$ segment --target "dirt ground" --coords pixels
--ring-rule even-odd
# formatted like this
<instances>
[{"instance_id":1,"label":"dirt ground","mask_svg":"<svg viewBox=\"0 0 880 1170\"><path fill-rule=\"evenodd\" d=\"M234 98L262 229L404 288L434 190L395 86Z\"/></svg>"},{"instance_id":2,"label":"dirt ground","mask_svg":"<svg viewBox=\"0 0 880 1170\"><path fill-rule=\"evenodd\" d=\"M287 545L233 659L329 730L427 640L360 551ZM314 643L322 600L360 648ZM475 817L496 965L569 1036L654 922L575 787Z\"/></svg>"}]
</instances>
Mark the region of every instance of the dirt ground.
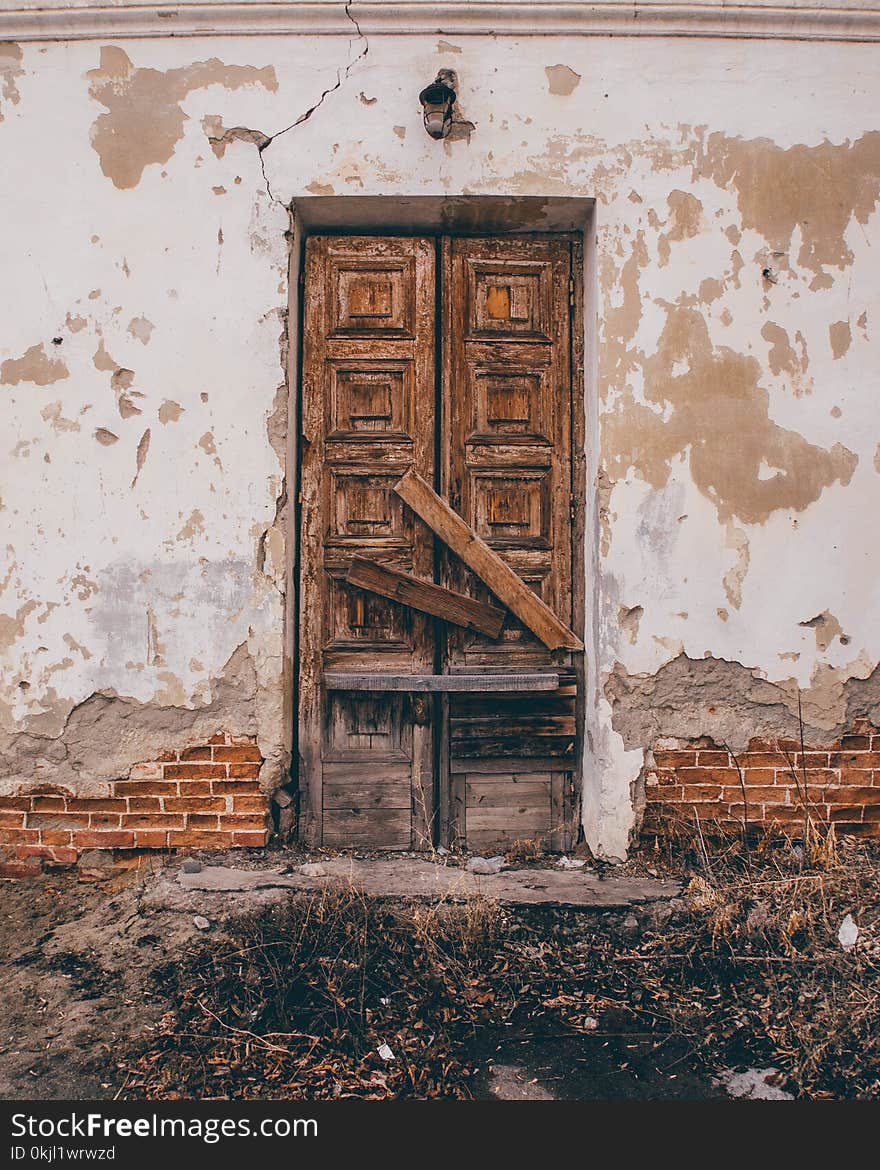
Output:
<instances>
[{"instance_id":1,"label":"dirt ground","mask_svg":"<svg viewBox=\"0 0 880 1170\"><path fill-rule=\"evenodd\" d=\"M156 858L106 883L86 883L67 873L0 885L0 1099L130 1099L145 1096L285 1096L297 1096L461 1096L518 1099L708 1099L727 1095L718 1078L740 1070L774 1096L880 1096L880 1044L874 1024L880 966L880 852L861 845L820 857L806 872L790 853L766 859L710 859L710 871L676 860L687 893L632 907L484 906L462 936L450 936L408 987L411 956L420 963L424 946L405 937L410 924L423 931L426 922L398 899L362 898L341 910L370 916L374 943L364 963L392 988L392 1006L354 1014L328 1042L319 1008L327 989L313 982L305 999L251 1025L300 963L287 938L303 925L294 908L310 895L288 889L261 889L233 895L187 889L180 882L182 858ZM314 1074L289 1047L262 1059L259 1032L295 1037L299 1028L322 1036L323 1054ZM281 939L284 963L274 992L259 988L266 971L244 959L250 938L268 951ZM318 973L344 1010L344 980L358 986L363 951L336 970L320 957ZM200 859L255 870L303 861L293 853L252 852ZM651 855L614 871L618 880L674 876ZM859 942L847 950L837 939L838 926L848 913L859 923ZM376 1054L377 1029L386 1028L399 1063L385 1066ZM380 956L389 922L399 934L396 954ZM192 1071L201 1064L220 1071L202 1082ZM242 1059L238 1035L260 1042ZM424 1056L424 1082L412 1076ZM391 919L385 905L404 907ZM428 1056L431 1041L442 1055Z\"/></svg>"},{"instance_id":2,"label":"dirt ground","mask_svg":"<svg viewBox=\"0 0 880 1170\"><path fill-rule=\"evenodd\" d=\"M127 1071L131 1050L149 1044L152 1029L174 1005L157 974L195 954L205 939L193 921L200 908L217 917L216 906L156 898L156 888L166 889L179 871L180 861L156 858L139 870L104 883L83 883L66 872L33 880L2 882L0 1017L0 1099L96 1099L129 1096ZM518 1099L700 1098L719 1094L709 1078L686 1067L678 1044L630 1033L609 1018L610 1032L603 1027L601 1035L537 1034L534 1029L485 1027L474 1030L465 1058L477 1066L473 1096ZM237 866L259 864L253 854L231 858ZM249 895L249 904L270 903L271 894Z\"/></svg>"}]
</instances>

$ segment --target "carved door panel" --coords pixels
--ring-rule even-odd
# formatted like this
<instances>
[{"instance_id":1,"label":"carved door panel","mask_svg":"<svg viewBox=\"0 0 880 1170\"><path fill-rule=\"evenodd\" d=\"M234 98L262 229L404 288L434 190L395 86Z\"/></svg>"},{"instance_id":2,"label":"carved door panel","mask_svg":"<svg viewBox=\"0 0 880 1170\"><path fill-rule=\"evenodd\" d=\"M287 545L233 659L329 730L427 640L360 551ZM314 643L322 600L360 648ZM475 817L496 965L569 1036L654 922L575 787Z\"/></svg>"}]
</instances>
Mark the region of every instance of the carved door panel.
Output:
<instances>
[{"instance_id":1,"label":"carved door panel","mask_svg":"<svg viewBox=\"0 0 880 1170\"><path fill-rule=\"evenodd\" d=\"M454 239L443 242L444 295L442 407L448 441L444 443L440 492L484 541L508 562L568 627L572 624L572 528L574 515L571 453L572 395L570 300L573 293L571 243L565 237L511 237L500 239ZM537 670L561 667L561 690L545 695L451 696L448 706L449 785L444 788L443 815L448 839L466 841L469 848L499 847L519 837L562 848L567 834L574 753L576 681L570 652L549 650L510 613L499 640L449 626L444 651L445 671ZM441 583L482 600L492 600L485 586L457 557L441 556Z\"/></svg>"},{"instance_id":2,"label":"carved door panel","mask_svg":"<svg viewBox=\"0 0 880 1170\"><path fill-rule=\"evenodd\" d=\"M302 836L330 846L425 847L430 841L434 781L432 724L409 695L326 690L324 672L431 672L434 668L434 628L429 618L401 604L347 584L345 577L353 555L362 555L431 581L434 564L433 536L392 491L394 484L412 466L429 479L434 478L435 348L435 241L401 238L312 237L306 246L301 487L301 524L299 736Z\"/></svg>"},{"instance_id":3,"label":"carved door panel","mask_svg":"<svg viewBox=\"0 0 880 1170\"><path fill-rule=\"evenodd\" d=\"M302 415L299 730L301 837L331 846L428 847L433 840L480 849L532 838L554 848L567 848L571 823L577 677L570 651L550 650L507 610L500 638L454 625L345 580L355 557L364 558L496 607L500 601L432 532L393 490L406 471L414 470L524 579L567 626L578 620L572 597L572 363L569 301L573 243L566 237L544 235L483 239L313 237L306 242ZM343 689L357 676L446 675L479 674L483 693L429 695L399 691ZM485 693L485 674L559 673L560 690L520 694ZM361 580L371 569L360 562Z\"/></svg>"}]
</instances>

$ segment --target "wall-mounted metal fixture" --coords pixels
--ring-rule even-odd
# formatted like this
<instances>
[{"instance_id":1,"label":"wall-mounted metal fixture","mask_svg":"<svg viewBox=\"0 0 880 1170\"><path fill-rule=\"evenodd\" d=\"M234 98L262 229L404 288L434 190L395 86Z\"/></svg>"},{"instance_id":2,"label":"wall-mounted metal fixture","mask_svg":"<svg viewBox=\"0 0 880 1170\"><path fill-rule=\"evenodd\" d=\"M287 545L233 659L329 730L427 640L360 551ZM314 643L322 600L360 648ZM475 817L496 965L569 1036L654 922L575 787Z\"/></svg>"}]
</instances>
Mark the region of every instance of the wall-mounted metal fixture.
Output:
<instances>
[{"instance_id":1,"label":"wall-mounted metal fixture","mask_svg":"<svg viewBox=\"0 0 880 1170\"><path fill-rule=\"evenodd\" d=\"M447 136L452 125L453 113L453 106L456 100L456 74L450 70L440 70L435 80L420 93L419 100L422 106L425 129L432 138L441 139Z\"/></svg>"}]
</instances>

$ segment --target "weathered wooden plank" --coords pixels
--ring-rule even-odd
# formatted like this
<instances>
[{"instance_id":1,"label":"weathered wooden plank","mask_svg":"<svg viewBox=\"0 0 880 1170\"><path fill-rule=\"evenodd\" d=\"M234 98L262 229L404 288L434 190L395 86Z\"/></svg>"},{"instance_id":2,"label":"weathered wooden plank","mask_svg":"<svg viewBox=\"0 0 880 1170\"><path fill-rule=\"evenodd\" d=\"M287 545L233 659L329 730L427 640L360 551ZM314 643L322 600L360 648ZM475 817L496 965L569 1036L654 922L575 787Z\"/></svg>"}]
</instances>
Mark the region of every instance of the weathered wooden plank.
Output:
<instances>
[{"instance_id":1,"label":"weathered wooden plank","mask_svg":"<svg viewBox=\"0 0 880 1170\"><path fill-rule=\"evenodd\" d=\"M388 782L383 779L373 780L362 777L361 781L341 784L329 782L325 771L324 782L324 811L333 808L349 808L353 810L366 810L378 808L403 808L410 804L411 788L411 779L409 775Z\"/></svg>"},{"instance_id":2,"label":"weathered wooden plank","mask_svg":"<svg viewBox=\"0 0 880 1170\"><path fill-rule=\"evenodd\" d=\"M349 692L359 691L392 692L484 692L497 693L553 690L558 684L558 676L546 673L530 674L455 675L371 673L367 674L332 672L326 672L324 678L327 690Z\"/></svg>"},{"instance_id":3,"label":"weathered wooden plank","mask_svg":"<svg viewBox=\"0 0 880 1170\"><path fill-rule=\"evenodd\" d=\"M465 628L478 631L495 640L499 637L504 623L505 611L479 602L471 598L360 556L354 556L347 575L349 583Z\"/></svg>"},{"instance_id":4,"label":"weathered wooden plank","mask_svg":"<svg viewBox=\"0 0 880 1170\"><path fill-rule=\"evenodd\" d=\"M558 757L534 757L530 758L482 758L476 759L452 758L450 762L450 771L455 774L475 775L484 779L497 774L503 777L518 776L528 779L535 775L548 774L559 767L560 762Z\"/></svg>"},{"instance_id":5,"label":"weathered wooden plank","mask_svg":"<svg viewBox=\"0 0 880 1170\"><path fill-rule=\"evenodd\" d=\"M412 828L412 816L410 807L402 808L372 808L363 811L359 809L325 809L323 828L324 844L331 847L348 847L363 846L392 849L407 849L411 848Z\"/></svg>"},{"instance_id":6,"label":"weathered wooden plank","mask_svg":"<svg viewBox=\"0 0 880 1170\"><path fill-rule=\"evenodd\" d=\"M541 807L546 810L550 809L551 787L549 775L544 774L531 777L491 777L468 776L467 785L467 798L470 805L478 805L482 808L519 808L525 806Z\"/></svg>"},{"instance_id":7,"label":"weathered wooden plank","mask_svg":"<svg viewBox=\"0 0 880 1170\"><path fill-rule=\"evenodd\" d=\"M530 837L549 835L550 829L550 802L548 793L546 801L539 805L531 805L484 806L468 802L467 820L469 840L473 833L489 829L502 830L511 836Z\"/></svg>"},{"instance_id":8,"label":"weathered wooden plank","mask_svg":"<svg viewBox=\"0 0 880 1170\"><path fill-rule=\"evenodd\" d=\"M511 736L538 736L543 737L574 736L575 732L574 716L537 716L533 717L522 715L512 718L505 718L500 714L495 720L488 717L471 719L459 718L452 720L452 735L453 741L466 738Z\"/></svg>"},{"instance_id":9,"label":"weathered wooden plank","mask_svg":"<svg viewBox=\"0 0 880 1170\"><path fill-rule=\"evenodd\" d=\"M565 648L583 651L583 644L502 558L496 554L450 506L436 494L430 486L418 473L411 469L393 488L404 501L492 591L550 650Z\"/></svg>"},{"instance_id":10,"label":"weathered wooden plank","mask_svg":"<svg viewBox=\"0 0 880 1170\"><path fill-rule=\"evenodd\" d=\"M521 758L556 756L555 768L568 768L569 760L573 759L574 737L549 737L531 738L521 736L516 738L493 739L474 737L454 741L451 749L457 759L480 756Z\"/></svg>"}]
</instances>

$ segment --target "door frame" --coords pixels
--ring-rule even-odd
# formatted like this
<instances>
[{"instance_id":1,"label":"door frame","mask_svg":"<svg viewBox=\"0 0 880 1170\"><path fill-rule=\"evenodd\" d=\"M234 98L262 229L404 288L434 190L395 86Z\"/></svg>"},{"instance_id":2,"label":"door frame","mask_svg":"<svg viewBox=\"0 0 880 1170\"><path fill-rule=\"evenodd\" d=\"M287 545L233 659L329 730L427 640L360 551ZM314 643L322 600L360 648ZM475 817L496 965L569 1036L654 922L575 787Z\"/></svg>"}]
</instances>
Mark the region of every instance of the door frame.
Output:
<instances>
[{"instance_id":1,"label":"door frame","mask_svg":"<svg viewBox=\"0 0 880 1170\"><path fill-rule=\"evenodd\" d=\"M320 825L305 786L298 741L299 712L299 586L301 563L301 518L300 496L305 242L310 235L386 235L471 236L551 234L568 237L572 250L573 289L570 304L571 380L571 484L574 509L571 539L572 627L585 643L585 653L574 656L577 681L576 726L573 780L572 838L560 844L567 849L583 836L584 813L599 802L595 769L591 767L597 715L596 673L598 597L595 570L598 564L599 507L595 489L588 492L586 473L595 445L597 409L597 357L595 344L587 348L585 312L595 307L595 203L593 199L490 196L432 197L306 196L291 205L287 342L288 403L286 455L288 511L284 646L285 674L284 731L291 750L291 778L296 800L296 837L305 844L316 844ZM448 728L443 711L437 721L435 776L441 775ZM584 776L590 776L589 790L585 789ZM595 339L595 323L589 334Z\"/></svg>"}]
</instances>

